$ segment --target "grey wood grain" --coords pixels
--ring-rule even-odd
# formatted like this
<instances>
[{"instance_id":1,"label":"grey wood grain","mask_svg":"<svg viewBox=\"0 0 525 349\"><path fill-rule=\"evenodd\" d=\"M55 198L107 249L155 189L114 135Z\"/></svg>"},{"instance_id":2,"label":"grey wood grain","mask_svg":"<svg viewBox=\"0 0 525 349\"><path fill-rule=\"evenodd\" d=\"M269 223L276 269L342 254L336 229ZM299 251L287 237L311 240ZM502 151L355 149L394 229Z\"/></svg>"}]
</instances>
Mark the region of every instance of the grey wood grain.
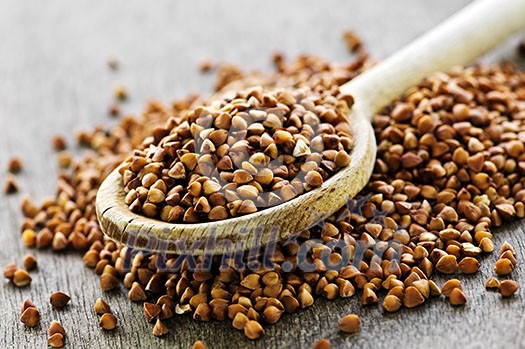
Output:
<instances>
[{"instance_id":1,"label":"grey wood grain","mask_svg":"<svg viewBox=\"0 0 525 349\"><path fill-rule=\"evenodd\" d=\"M112 124L106 115L114 83L123 82L129 89L132 99L123 107L126 112L139 113L146 100L153 97L165 102L190 91L211 92L211 77L197 74L197 63L204 59L234 62L251 69L269 69L269 53L280 48L290 57L302 52L316 53L329 59L344 61L348 56L340 39L343 29L356 29L363 37L374 57L384 57L465 5L469 0L419 1L334 1L326 2L298 0L249 2L238 0L214 1L159 1L146 3L141 1L30 1L2 0L0 6L0 168L4 169L10 156L20 154L26 165L19 178L23 191L38 199L53 193L57 168L49 139L56 133L67 134L71 143L71 130L90 128L97 124ZM6 283L0 286L0 348L45 348L47 324L55 318L63 323L67 332L67 346L73 348L189 347L197 339L203 339L210 348L283 348L308 348L320 338L330 338L335 347L362 348L474 348L525 347L525 301L522 291L518 296L502 301L498 294L485 291L483 285L485 279L489 276L496 256L485 258L480 273L472 277L462 277L470 301L464 308L453 308L441 299L418 308L385 315L377 307L363 308L357 298L333 301L319 301L311 309L284 318L276 325L270 327L262 340L251 342L225 322L199 323L188 317L177 318L170 324L172 331L164 340L150 336L151 326L144 321L141 307L128 301L121 291L104 294L99 290L97 275L83 266L80 255L73 253L57 255L49 251L30 251L38 257L40 265L29 288L17 289ZM19 240L19 195L8 196L0 194L0 266L12 261L20 263L24 254L28 253ZM99 330L91 307L95 299L104 295L122 322L117 331L108 334ZM525 223L514 223L500 230L494 237L498 244L507 239L517 248L519 261L525 260ZM42 325L33 329L25 329L18 320L20 306L24 298L31 298L42 312ZM355 336L341 336L336 325L340 316L349 312L359 313L363 322L363 330ZM61 310L51 309L48 300L50 293L57 290L68 292L72 297L71 305ZM121 69L115 73L106 68L107 57L114 54L122 59ZM489 59L494 60L504 57L514 59L513 41ZM512 276L521 283L525 283L524 268L520 264Z\"/></svg>"}]
</instances>

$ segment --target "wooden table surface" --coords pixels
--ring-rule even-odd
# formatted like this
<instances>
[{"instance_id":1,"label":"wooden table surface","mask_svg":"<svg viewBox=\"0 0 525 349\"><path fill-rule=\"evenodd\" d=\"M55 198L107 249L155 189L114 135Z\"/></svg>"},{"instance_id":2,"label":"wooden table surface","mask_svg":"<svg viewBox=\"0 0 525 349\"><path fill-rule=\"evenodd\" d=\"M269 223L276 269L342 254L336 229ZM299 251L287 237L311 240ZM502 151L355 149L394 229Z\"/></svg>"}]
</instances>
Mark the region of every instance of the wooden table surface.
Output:
<instances>
[{"instance_id":1,"label":"wooden table surface","mask_svg":"<svg viewBox=\"0 0 525 349\"><path fill-rule=\"evenodd\" d=\"M4 169L10 156L20 155L26 165L19 179L23 191L40 200L53 193L57 167L49 139L56 133L66 134L72 144L71 130L87 129L99 124L112 124L107 115L114 84L123 82L128 88L132 99L123 106L126 112L139 113L146 100L153 97L165 102L190 91L211 92L212 78L197 73L198 62L205 59L238 63L251 69L268 69L270 53L279 48L291 57L302 52L316 53L324 57L342 62L349 58L340 38L343 30L354 29L362 35L374 57L385 57L469 2L465 0L445 0L433 2L414 0L338 1L272 0L250 2L239 0L205 1L71 1L50 0L40 1L2 0L0 6L0 167ZM523 290L514 298L502 300L498 294L485 291L483 284L491 272L496 256L490 256L483 261L481 272L471 277L461 277L470 300L465 307L454 308L441 299L415 309L384 315L375 307L363 308L356 297L344 300L319 301L312 308L284 318L276 325L267 327L267 334L259 341L250 341L226 322L201 323L181 316L171 323L172 331L166 338L158 339L150 335L151 327L143 318L141 306L129 302L122 291L103 294L93 271L84 267L79 254L70 253L58 255L49 251L30 251L38 257L40 266L30 287L17 289L5 282L0 289L0 348L45 348L47 324L54 319L61 320L67 331L67 348L189 347L197 339L203 339L212 348L266 347L271 348L310 348L319 338L328 337L336 348L512 348L525 347L525 294ZM7 196L0 194L0 266L15 261L19 263L27 252L19 238L19 195ZM106 296L121 321L121 326L113 333L103 333L97 326L98 318L92 313L92 305L99 296ZM519 222L501 229L495 236L496 244L508 239L517 249L520 262L525 260L525 224ZM42 325L27 330L18 320L20 306L24 298L31 298L41 311ZM360 314L363 324L361 332L354 336L340 335L336 324L341 315L349 312ZM72 303L64 310L52 310L48 302L50 292L63 290L72 296ZM515 58L515 40L500 49L491 59ZM112 55L119 57L122 64L117 72L108 71L105 60ZM525 286L524 267L520 263L512 276Z\"/></svg>"}]
</instances>

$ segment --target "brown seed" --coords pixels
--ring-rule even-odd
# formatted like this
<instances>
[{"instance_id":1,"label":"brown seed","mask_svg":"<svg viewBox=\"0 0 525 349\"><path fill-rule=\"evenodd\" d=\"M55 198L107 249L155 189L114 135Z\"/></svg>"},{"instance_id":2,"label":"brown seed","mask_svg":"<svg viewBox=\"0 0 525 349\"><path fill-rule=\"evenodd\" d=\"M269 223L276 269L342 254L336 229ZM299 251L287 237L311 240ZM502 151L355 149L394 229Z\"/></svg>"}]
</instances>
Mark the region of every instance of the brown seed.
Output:
<instances>
[{"instance_id":1,"label":"brown seed","mask_svg":"<svg viewBox=\"0 0 525 349\"><path fill-rule=\"evenodd\" d=\"M519 288L519 283L513 280L505 280L501 282L499 287L499 291L503 297L509 297L516 293Z\"/></svg>"},{"instance_id":2,"label":"brown seed","mask_svg":"<svg viewBox=\"0 0 525 349\"><path fill-rule=\"evenodd\" d=\"M201 303L199 304L198 304L195 310L193 318L197 320L204 321L210 321L212 316L212 311L210 307L207 303Z\"/></svg>"},{"instance_id":3,"label":"brown seed","mask_svg":"<svg viewBox=\"0 0 525 349\"><path fill-rule=\"evenodd\" d=\"M355 293L355 289L351 282L347 280L344 280L339 283L339 293L340 297L345 298L353 296Z\"/></svg>"},{"instance_id":4,"label":"brown seed","mask_svg":"<svg viewBox=\"0 0 525 349\"><path fill-rule=\"evenodd\" d=\"M508 275L513 271L514 267L514 266L510 260L505 258L500 258L502 259L497 260L494 267L494 272L498 275L503 276Z\"/></svg>"},{"instance_id":5,"label":"brown seed","mask_svg":"<svg viewBox=\"0 0 525 349\"><path fill-rule=\"evenodd\" d=\"M488 253L489 253L493 252L494 248L494 244L492 240L490 238L486 237L485 237L481 239L479 243L479 247L481 248L483 252Z\"/></svg>"},{"instance_id":6,"label":"brown seed","mask_svg":"<svg viewBox=\"0 0 525 349\"><path fill-rule=\"evenodd\" d=\"M212 70L213 68L213 63L207 60L206 60L199 63L199 68L200 72L205 73L206 73Z\"/></svg>"},{"instance_id":7,"label":"brown seed","mask_svg":"<svg viewBox=\"0 0 525 349\"><path fill-rule=\"evenodd\" d=\"M249 200L245 200L243 201L242 201L237 211L238 214L248 214L252 213L257 212L257 208L253 202L254 201Z\"/></svg>"},{"instance_id":8,"label":"brown seed","mask_svg":"<svg viewBox=\"0 0 525 349\"><path fill-rule=\"evenodd\" d=\"M511 251L512 254L514 254L516 253L515 250L511 244L506 241L505 241L500 248L499 252L500 256L505 252L507 251Z\"/></svg>"},{"instance_id":9,"label":"brown seed","mask_svg":"<svg viewBox=\"0 0 525 349\"><path fill-rule=\"evenodd\" d=\"M262 327L259 323L259 322L253 320L249 320L246 324L244 328L244 333L247 338L252 339L257 339L261 337L264 333L264 329Z\"/></svg>"},{"instance_id":10,"label":"brown seed","mask_svg":"<svg viewBox=\"0 0 525 349\"><path fill-rule=\"evenodd\" d=\"M280 145L290 141L293 140L293 136L287 131L281 130L277 130L274 134L273 138L276 144Z\"/></svg>"},{"instance_id":11,"label":"brown seed","mask_svg":"<svg viewBox=\"0 0 525 349\"><path fill-rule=\"evenodd\" d=\"M517 260L514 254L509 250L507 250L500 255L500 259L506 259L510 260L514 267L515 266L517 265Z\"/></svg>"},{"instance_id":12,"label":"brown seed","mask_svg":"<svg viewBox=\"0 0 525 349\"><path fill-rule=\"evenodd\" d=\"M456 279L450 279L444 284L441 290L441 293L446 297L450 297L450 295L453 289L458 288L461 290L462 289L460 280Z\"/></svg>"},{"instance_id":13,"label":"brown seed","mask_svg":"<svg viewBox=\"0 0 525 349\"><path fill-rule=\"evenodd\" d=\"M163 322L159 319L157 319L152 331L152 334L157 337L160 337L165 335L169 333L169 330Z\"/></svg>"},{"instance_id":14,"label":"brown seed","mask_svg":"<svg viewBox=\"0 0 525 349\"><path fill-rule=\"evenodd\" d=\"M512 204L508 204L505 203L501 204L495 205L495 207L497 211L504 220L508 220L515 216L516 212L515 208Z\"/></svg>"},{"instance_id":15,"label":"brown seed","mask_svg":"<svg viewBox=\"0 0 525 349\"><path fill-rule=\"evenodd\" d=\"M68 245L68 240L66 236L61 232L56 232L52 240L52 249L56 251L61 251L66 249Z\"/></svg>"},{"instance_id":16,"label":"brown seed","mask_svg":"<svg viewBox=\"0 0 525 349\"><path fill-rule=\"evenodd\" d=\"M404 307L411 308L421 305L425 302L425 298L417 288L413 286L410 286L406 288L405 292L405 296L403 300Z\"/></svg>"},{"instance_id":17,"label":"brown seed","mask_svg":"<svg viewBox=\"0 0 525 349\"><path fill-rule=\"evenodd\" d=\"M55 135L52 139L52 145L54 150L59 151L65 150L67 148L67 144L63 136L59 135Z\"/></svg>"},{"instance_id":18,"label":"brown seed","mask_svg":"<svg viewBox=\"0 0 525 349\"><path fill-rule=\"evenodd\" d=\"M90 250L86 252L83 257L83 261L86 266L91 268L95 268L100 260L99 253L99 251L94 250Z\"/></svg>"},{"instance_id":19,"label":"brown seed","mask_svg":"<svg viewBox=\"0 0 525 349\"><path fill-rule=\"evenodd\" d=\"M155 188L150 188L149 192L148 190L148 195L147 197L149 202L154 203L160 203L164 201L165 199L165 195L163 191L159 189Z\"/></svg>"},{"instance_id":20,"label":"brown seed","mask_svg":"<svg viewBox=\"0 0 525 349\"><path fill-rule=\"evenodd\" d=\"M340 167L345 167L349 165L351 160L351 159L350 155L346 152L342 150L336 154L336 155L334 160L337 166Z\"/></svg>"},{"instance_id":21,"label":"brown seed","mask_svg":"<svg viewBox=\"0 0 525 349\"><path fill-rule=\"evenodd\" d=\"M30 275L27 271L20 269L19 269L14 272L12 282L13 280L14 285L18 287L24 287L30 284L32 280L31 276Z\"/></svg>"},{"instance_id":22,"label":"brown seed","mask_svg":"<svg viewBox=\"0 0 525 349\"><path fill-rule=\"evenodd\" d=\"M53 293L52 293L50 297L50 302L53 307L61 308L68 304L70 300L70 296L62 292L58 291Z\"/></svg>"},{"instance_id":23,"label":"brown seed","mask_svg":"<svg viewBox=\"0 0 525 349\"><path fill-rule=\"evenodd\" d=\"M329 339L323 339L325 338L321 339L314 344L313 349L331 349L331 343Z\"/></svg>"},{"instance_id":24,"label":"brown seed","mask_svg":"<svg viewBox=\"0 0 525 349\"><path fill-rule=\"evenodd\" d=\"M155 304L147 302L144 302L143 306L144 314L148 322L151 322L157 318L160 314L162 309L160 305Z\"/></svg>"},{"instance_id":25,"label":"brown seed","mask_svg":"<svg viewBox=\"0 0 525 349\"><path fill-rule=\"evenodd\" d=\"M306 174L305 179L305 181L309 186L314 187L318 187L322 185L323 183L323 179L319 172L315 171L310 171Z\"/></svg>"},{"instance_id":26,"label":"brown seed","mask_svg":"<svg viewBox=\"0 0 525 349\"><path fill-rule=\"evenodd\" d=\"M9 263L4 267L3 274L4 278L7 279L12 280L14 277L15 272L19 269L15 263Z\"/></svg>"},{"instance_id":27,"label":"brown seed","mask_svg":"<svg viewBox=\"0 0 525 349\"><path fill-rule=\"evenodd\" d=\"M22 234L22 240L25 246L25 247L30 248L35 246L36 242L36 238L37 236L34 230L32 229L25 229Z\"/></svg>"},{"instance_id":28,"label":"brown seed","mask_svg":"<svg viewBox=\"0 0 525 349\"><path fill-rule=\"evenodd\" d=\"M100 286L103 291L109 291L114 289L118 287L119 285L119 280L113 275L109 273L104 272L100 277Z\"/></svg>"},{"instance_id":29,"label":"brown seed","mask_svg":"<svg viewBox=\"0 0 525 349\"><path fill-rule=\"evenodd\" d=\"M405 168L412 168L416 167L422 163L423 159L419 156L413 153L406 153L401 157L402 165Z\"/></svg>"},{"instance_id":30,"label":"brown seed","mask_svg":"<svg viewBox=\"0 0 525 349\"><path fill-rule=\"evenodd\" d=\"M143 287L140 283L136 282L133 282L132 286L128 293L128 297L131 301L136 302L144 301L148 298Z\"/></svg>"},{"instance_id":31,"label":"brown seed","mask_svg":"<svg viewBox=\"0 0 525 349\"><path fill-rule=\"evenodd\" d=\"M26 299L25 299L21 308L21 313L22 313L28 308L32 308L30 307L36 308L36 307L30 300Z\"/></svg>"},{"instance_id":32,"label":"brown seed","mask_svg":"<svg viewBox=\"0 0 525 349\"><path fill-rule=\"evenodd\" d=\"M56 348L60 348L64 346L64 335L61 333L56 333L54 334L49 336L48 341L48 345L51 347Z\"/></svg>"},{"instance_id":33,"label":"brown seed","mask_svg":"<svg viewBox=\"0 0 525 349\"><path fill-rule=\"evenodd\" d=\"M34 327L38 325L40 321L40 316L39 312L36 308L32 307L28 307L28 308L24 310L20 318L20 321L26 326L30 327Z\"/></svg>"},{"instance_id":34,"label":"brown seed","mask_svg":"<svg viewBox=\"0 0 525 349\"><path fill-rule=\"evenodd\" d=\"M72 162L72 155L70 152L66 151L62 151L57 155L58 163L59 167L64 168L68 168L71 166Z\"/></svg>"},{"instance_id":35,"label":"brown seed","mask_svg":"<svg viewBox=\"0 0 525 349\"><path fill-rule=\"evenodd\" d=\"M456 256L452 255L446 255L442 257L441 257L436 264L436 269L440 272L444 274L451 274L457 271L458 269L458 265L457 261Z\"/></svg>"},{"instance_id":36,"label":"brown seed","mask_svg":"<svg viewBox=\"0 0 525 349\"><path fill-rule=\"evenodd\" d=\"M254 290L260 287L260 276L257 274L250 274L240 281L241 286L245 287L251 290Z\"/></svg>"},{"instance_id":37,"label":"brown seed","mask_svg":"<svg viewBox=\"0 0 525 349\"><path fill-rule=\"evenodd\" d=\"M283 311L274 306L269 306L263 310L263 318L266 322L270 324L274 324L278 322L282 315Z\"/></svg>"},{"instance_id":38,"label":"brown seed","mask_svg":"<svg viewBox=\"0 0 525 349\"><path fill-rule=\"evenodd\" d=\"M99 322L99 326L105 330L112 330L116 328L118 321L116 317L113 314L109 313L104 313L101 317Z\"/></svg>"},{"instance_id":39,"label":"brown seed","mask_svg":"<svg viewBox=\"0 0 525 349\"><path fill-rule=\"evenodd\" d=\"M65 335L65 331L62 325L57 321L51 321L50 325L48 329L48 335L51 336L57 333L59 333L63 335Z\"/></svg>"},{"instance_id":40,"label":"brown seed","mask_svg":"<svg viewBox=\"0 0 525 349\"><path fill-rule=\"evenodd\" d=\"M193 345L193 349L207 349L207 347L203 341L199 340L195 341Z\"/></svg>"},{"instance_id":41,"label":"brown seed","mask_svg":"<svg viewBox=\"0 0 525 349\"><path fill-rule=\"evenodd\" d=\"M395 296L401 300L402 299L403 299L405 294L404 289L405 288L404 285L399 285L392 287L392 284L391 287L388 292L387 296L390 295L391 295Z\"/></svg>"},{"instance_id":42,"label":"brown seed","mask_svg":"<svg viewBox=\"0 0 525 349\"><path fill-rule=\"evenodd\" d=\"M50 247L53 241L53 234L50 229L43 228L37 235L36 240L36 244L37 248L45 248Z\"/></svg>"},{"instance_id":43,"label":"brown seed","mask_svg":"<svg viewBox=\"0 0 525 349\"><path fill-rule=\"evenodd\" d=\"M476 259L472 257L464 257L460 262L458 266L460 271L465 274L472 274L478 272L480 265L479 261Z\"/></svg>"},{"instance_id":44,"label":"brown seed","mask_svg":"<svg viewBox=\"0 0 525 349\"><path fill-rule=\"evenodd\" d=\"M324 287L322 292L322 296L328 299L334 299L338 297L339 295L339 287L335 284L331 283L329 284L328 284ZM366 297L367 297L367 299L363 298L363 302L374 302L374 295L372 290L372 293L368 293ZM371 303L366 303L369 304L373 304Z\"/></svg>"},{"instance_id":45,"label":"brown seed","mask_svg":"<svg viewBox=\"0 0 525 349\"><path fill-rule=\"evenodd\" d=\"M7 175L6 178L4 186L4 192L7 194L13 194L19 191L19 187L18 183L15 177L11 175Z\"/></svg>"},{"instance_id":46,"label":"brown seed","mask_svg":"<svg viewBox=\"0 0 525 349\"><path fill-rule=\"evenodd\" d=\"M489 277L486 282L485 285L486 288L489 289L499 289L500 285L500 284L499 280L493 277Z\"/></svg>"},{"instance_id":47,"label":"brown seed","mask_svg":"<svg viewBox=\"0 0 525 349\"><path fill-rule=\"evenodd\" d=\"M440 290L439 286L432 280L427 281L429 282L430 292L430 296L440 296L442 293L441 288Z\"/></svg>"},{"instance_id":48,"label":"brown seed","mask_svg":"<svg viewBox=\"0 0 525 349\"><path fill-rule=\"evenodd\" d=\"M208 215L208 219L211 221L221 220L224 219L228 218L228 212L226 208L222 206L214 206L210 211Z\"/></svg>"},{"instance_id":49,"label":"brown seed","mask_svg":"<svg viewBox=\"0 0 525 349\"><path fill-rule=\"evenodd\" d=\"M343 38L348 50L352 53L355 53L362 48L362 42L359 36L353 32L351 31L347 31L343 33Z\"/></svg>"},{"instance_id":50,"label":"brown seed","mask_svg":"<svg viewBox=\"0 0 525 349\"><path fill-rule=\"evenodd\" d=\"M339 329L344 332L347 333L351 334L355 333L359 331L361 327L361 323L359 318L358 315L352 314L348 314L341 318L339 322Z\"/></svg>"},{"instance_id":51,"label":"brown seed","mask_svg":"<svg viewBox=\"0 0 525 349\"><path fill-rule=\"evenodd\" d=\"M8 165L7 167L8 171L14 174L19 173L22 169L23 166L22 161L19 157L14 157L10 159L9 160Z\"/></svg>"},{"instance_id":52,"label":"brown seed","mask_svg":"<svg viewBox=\"0 0 525 349\"><path fill-rule=\"evenodd\" d=\"M113 117L118 117L120 114L121 110L119 105L115 103L114 103L110 105L108 109L108 114Z\"/></svg>"},{"instance_id":53,"label":"brown seed","mask_svg":"<svg viewBox=\"0 0 525 349\"><path fill-rule=\"evenodd\" d=\"M161 307L161 313L159 317L159 318L163 320L172 318L175 314L173 308L174 307L171 307L167 304L163 304Z\"/></svg>"},{"instance_id":54,"label":"brown seed","mask_svg":"<svg viewBox=\"0 0 525 349\"><path fill-rule=\"evenodd\" d=\"M277 285L280 284L281 280L279 274L273 271L271 271L264 274L261 279L264 285L271 286Z\"/></svg>"},{"instance_id":55,"label":"brown seed","mask_svg":"<svg viewBox=\"0 0 525 349\"><path fill-rule=\"evenodd\" d=\"M370 287L365 287L367 288L364 288L362 296L362 304L364 305L368 305L375 304L378 302L378 298L376 294Z\"/></svg>"},{"instance_id":56,"label":"brown seed","mask_svg":"<svg viewBox=\"0 0 525 349\"><path fill-rule=\"evenodd\" d=\"M128 93L126 88L122 85L118 85L114 87L114 94L115 98L122 101L127 99L128 97Z\"/></svg>"},{"instance_id":57,"label":"brown seed","mask_svg":"<svg viewBox=\"0 0 525 349\"><path fill-rule=\"evenodd\" d=\"M233 182L241 185L251 183L249 182L253 181L253 176L248 172L244 170L236 170L233 174Z\"/></svg>"},{"instance_id":58,"label":"brown seed","mask_svg":"<svg viewBox=\"0 0 525 349\"><path fill-rule=\"evenodd\" d=\"M401 300L396 296L394 295L387 295L384 300L383 303L383 307L386 311L391 312L395 312L399 310L402 304Z\"/></svg>"},{"instance_id":59,"label":"brown seed","mask_svg":"<svg viewBox=\"0 0 525 349\"><path fill-rule=\"evenodd\" d=\"M94 306L94 310L97 315L101 315L106 313L110 313L111 311L110 307L102 298L98 298L95 303Z\"/></svg>"},{"instance_id":60,"label":"brown seed","mask_svg":"<svg viewBox=\"0 0 525 349\"><path fill-rule=\"evenodd\" d=\"M23 260L23 264L24 268L28 271L30 271L36 268L37 266L37 262L36 257L35 257L32 255L26 255Z\"/></svg>"},{"instance_id":61,"label":"brown seed","mask_svg":"<svg viewBox=\"0 0 525 349\"><path fill-rule=\"evenodd\" d=\"M464 305L467 301L467 297L463 291L459 288L455 288L450 292L449 299L450 303L455 306L457 306Z\"/></svg>"},{"instance_id":62,"label":"brown seed","mask_svg":"<svg viewBox=\"0 0 525 349\"><path fill-rule=\"evenodd\" d=\"M418 289L418 290L425 299L428 299L430 295L430 288L428 280L424 279L420 280L418 280L413 282L412 285L414 287Z\"/></svg>"},{"instance_id":63,"label":"brown seed","mask_svg":"<svg viewBox=\"0 0 525 349\"><path fill-rule=\"evenodd\" d=\"M239 330L243 330L250 319L243 313L242 312L238 312L233 319L232 326L233 324L233 327Z\"/></svg>"},{"instance_id":64,"label":"brown seed","mask_svg":"<svg viewBox=\"0 0 525 349\"><path fill-rule=\"evenodd\" d=\"M298 297L299 303L302 309L309 307L314 304L314 299L310 292L307 290L306 289L303 289L299 292Z\"/></svg>"}]
</instances>

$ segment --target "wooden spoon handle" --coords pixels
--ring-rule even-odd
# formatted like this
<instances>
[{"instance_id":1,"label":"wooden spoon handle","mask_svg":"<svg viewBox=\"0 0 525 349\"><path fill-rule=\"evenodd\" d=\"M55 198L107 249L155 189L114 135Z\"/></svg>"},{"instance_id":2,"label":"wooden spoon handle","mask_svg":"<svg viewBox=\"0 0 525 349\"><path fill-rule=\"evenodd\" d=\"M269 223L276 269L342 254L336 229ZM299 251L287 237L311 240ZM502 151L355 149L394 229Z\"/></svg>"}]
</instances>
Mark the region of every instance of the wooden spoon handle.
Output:
<instances>
[{"instance_id":1,"label":"wooden spoon handle","mask_svg":"<svg viewBox=\"0 0 525 349\"><path fill-rule=\"evenodd\" d=\"M417 84L426 77L436 72L446 70L458 65L468 65L503 42L511 35L525 27L525 0L479 0L474 2L407 46L379 64L341 87L342 92L353 95L357 103L367 103L363 107L374 112L378 112L396 98L402 95L408 88Z\"/></svg>"}]
</instances>

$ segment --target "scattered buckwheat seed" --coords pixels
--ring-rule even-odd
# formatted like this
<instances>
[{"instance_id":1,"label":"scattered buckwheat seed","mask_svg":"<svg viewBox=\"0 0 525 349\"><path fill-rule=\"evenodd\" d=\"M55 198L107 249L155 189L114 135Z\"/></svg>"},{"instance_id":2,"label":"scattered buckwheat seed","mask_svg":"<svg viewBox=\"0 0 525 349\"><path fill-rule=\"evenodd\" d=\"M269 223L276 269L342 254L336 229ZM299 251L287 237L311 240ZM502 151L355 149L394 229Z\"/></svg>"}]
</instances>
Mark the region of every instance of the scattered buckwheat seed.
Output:
<instances>
[{"instance_id":1,"label":"scattered buckwheat seed","mask_svg":"<svg viewBox=\"0 0 525 349\"><path fill-rule=\"evenodd\" d=\"M94 306L94 312L98 315L102 315L106 313L110 313L111 312L111 308L110 307L102 298L98 298L95 303Z\"/></svg>"},{"instance_id":2,"label":"scattered buckwheat seed","mask_svg":"<svg viewBox=\"0 0 525 349\"><path fill-rule=\"evenodd\" d=\"M22 262L24 267L27 271L31 271L35 269L37 266L37 261L36 257L30 254L31 255L27 255L24 257Z\"/></svg>"},{"instance_id":3,"label":"scattered buckwheat seed","mask_svg":"<svg viewBox=\"0 0 525 349\"><path fill-rule=\"evenodd\" d=\"M519 288L519 283L513 280L505 280L500 283L499 287L499 291L503 297L509 297L515 294Z\"/></svg>"},{"instance_id":4,"label":"scattered buckwheat seed","mask_svg":"<svg viewBox=\"0 0 525 349\"><path fill-rule=\"evenodd\" d=\"M58 291L51 293L50 299L50 303L53 307L60 308L61 308L67 305L71 299L70 296L62 292Z\"/></svg>"},{"instance_id":5,"label":"scattered buckwheat seed","mask_svg":"<svg viewBox=\"0 0 525 349\"><path fill-rule=\"evenodd\" d=\"M345 316L339 321L339 329L343 332L351 334L355 333L359 331L361 327L361 323L359 317L354 314L350 314Z\"/></svg>"},{"instance_id":6,"label":"scattered buckwheat seed","mask_svg":"<svg viewBox=\"0 0 525 349\"><path fill-rule=\"evenodd\" d=\"M118 321L114 314L108 313L104 313L101 317L99 323L99 325L102 329L107 330L111 330L116 329Z\"/></svg>"},{"instance_id":7,"label":"scattered buckwheat seed","mask_svg":"<svg viewBox=\"0 0 525 349\"><path fill-rule=\"evenodd\" d=\"M30 327L34 327L38 325L40 321L40 314L38 310L33 306L27 308L23 311L21 315L20 320L25 326Z\"/></svg>"},{"instance_id":8,"label":"scattered buckwheat seed","mask_svg":"<svg viewBox=\"0 0 525 349\"><path fill-rule=\"evenodd\" d=\"M117 100L123 101L127 99L128 97L128 92L126 88L122 85L118 85L114 87L114 95Z\"/></svg>"},{"instance_id":9,"label":"scattered buckwheat seed","mask_svg":"<svg viewBox=\"0 0 525 349\"><path fill-rule=\"evenodd\" d=\"M55 135L52 140L52 146L55 151L62 151L66 149L67 148L67 144L65 139L63 136L59 135Z\"/></svg>"},{"instance_id":10,"label":"scattered buckwheat seed","mask_svg":"<svg viewBox=\"0 0 525 349\"><path fill-rule=\"evenodd\" d=\"M12 157L8 162L7 168L10 173L15 174L19 173L22 170L23 166L22 159L21 161L20 157Z\"/></svg>"},{"instance_id":11,"label":"scattered buckwheat seed","mask_svg":"<svg viewBox=\"0 0 525 349\"><path fill-rule=\"evenodd\" d=\"M329 339L328 339L322 338L324 339L321 339L314 344L313 349L331 349L331 343Z\"/></svg>"},{"instance_id":12,"label":"scattered buckwheat seed","mask_svg":"<svg viewBox=\"0 0 525 349\"><path fill-rule=\"evenodd\" d=\"M207 349L207 347L203 341L202 340L199 340L195 341L192 348L195 349Z\"/></svg>"},{"instance_id":13,"label":"scattered buckwheat seed","mask_svg":"<svg viewBox=\"0 0 525 349\"><path fill-rule=\"evenodd\" d=\"M15 177L9 174L6 177L4 185L4 192L7 194L13 194L18 192L19 190L19 185Z\"/></svg>"}]
</instances>

